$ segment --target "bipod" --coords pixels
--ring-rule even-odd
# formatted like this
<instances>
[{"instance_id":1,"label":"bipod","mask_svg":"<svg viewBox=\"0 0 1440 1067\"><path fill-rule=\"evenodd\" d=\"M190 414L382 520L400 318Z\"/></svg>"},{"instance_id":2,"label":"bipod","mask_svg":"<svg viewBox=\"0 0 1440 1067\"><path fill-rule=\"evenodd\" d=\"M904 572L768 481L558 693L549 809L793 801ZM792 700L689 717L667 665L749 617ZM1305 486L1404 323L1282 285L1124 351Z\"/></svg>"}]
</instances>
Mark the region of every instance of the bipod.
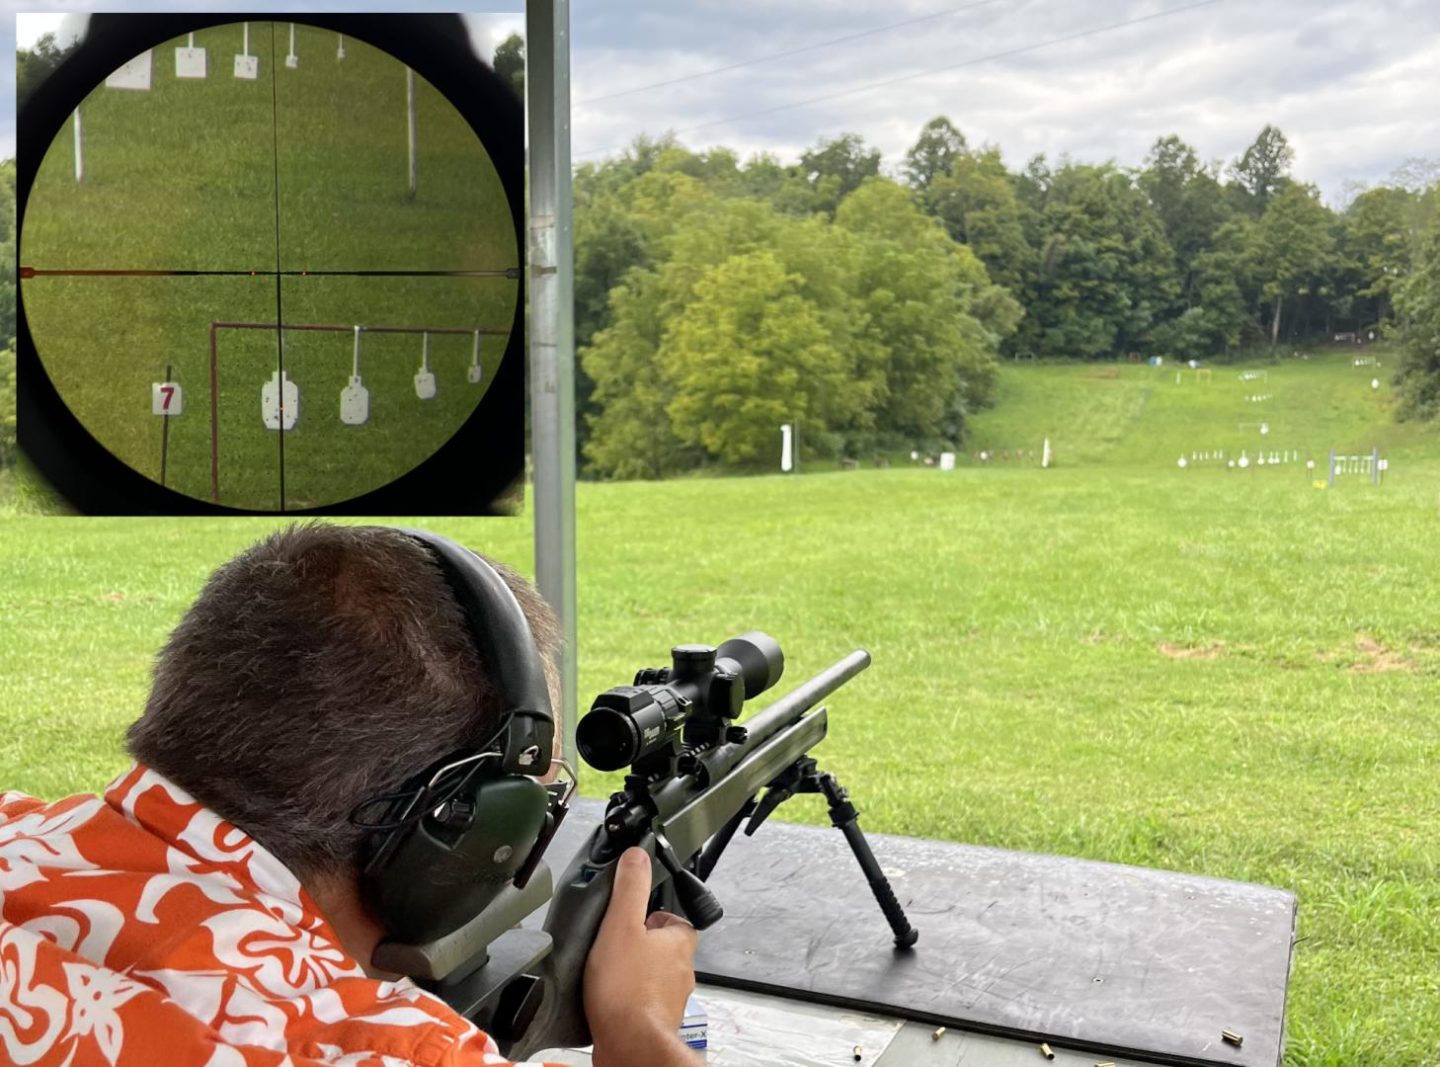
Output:
<instances>
[{"instance_id":1,"label":"bipod","mask_svg":"<svg viewBox=\"0 0 1440 1067\"><path fill-rule=\"evenodd\" d=\"M858 823L859 812L850 800L848 793L829 772L819 773L816 760L806 755L771 782L749 816L744 833L750 837L779 805L797 794L824 794L832 824L842 832L864 874L872 892L893 932L896 947L909 948L916 943L918 932L909 922Z\"/></svg>"}]
</instances>

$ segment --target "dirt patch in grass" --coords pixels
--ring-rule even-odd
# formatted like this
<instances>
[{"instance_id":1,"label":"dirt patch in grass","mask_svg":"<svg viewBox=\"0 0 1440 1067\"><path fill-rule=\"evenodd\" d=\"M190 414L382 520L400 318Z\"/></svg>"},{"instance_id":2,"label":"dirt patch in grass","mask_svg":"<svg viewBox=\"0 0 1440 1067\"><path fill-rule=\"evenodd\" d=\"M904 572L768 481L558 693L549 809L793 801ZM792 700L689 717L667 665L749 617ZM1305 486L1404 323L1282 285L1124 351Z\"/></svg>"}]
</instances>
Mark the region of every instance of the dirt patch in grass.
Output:
<instances>
[{"instance_id":1,"label":"dirt patch in grass","mask_svg":"<svg viewBox=\"0 0 1440 1067\"><path fill-rule=\"evenodd\" d=\"M1368 634L1356 634L1352 648L1317 653L1317 658L1323 662L1333 662L1353 673L1382 673L1398 671L1410 672L1417 669L1415 662L1399 651L1388 647Z\"/></svg>"},{"instance_id":2,"label":"dirt patch in grass","mask_svg":"<svg viewBox=\"0 0 1440 1067\"><path fill-rule=\"evenodd\" d=\"M1181 646L1167 642L1163 642L1157 645L1157 650L1167 658L1179 660L1212 660L1218 658L1223 652L1226 644L1220 640L1196 646Z\"/></svg>"}]
</instances>

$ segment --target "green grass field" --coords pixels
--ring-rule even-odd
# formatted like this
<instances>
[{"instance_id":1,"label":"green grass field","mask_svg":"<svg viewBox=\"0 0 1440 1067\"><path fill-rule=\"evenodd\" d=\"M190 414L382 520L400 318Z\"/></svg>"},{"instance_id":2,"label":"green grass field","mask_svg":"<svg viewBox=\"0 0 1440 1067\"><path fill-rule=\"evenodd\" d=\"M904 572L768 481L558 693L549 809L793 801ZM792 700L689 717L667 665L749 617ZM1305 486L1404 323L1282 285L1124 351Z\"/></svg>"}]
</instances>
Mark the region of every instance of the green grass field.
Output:
<instances>
[{"instance_id":1,"label":"green grass field","mask_svg":"<svg viewBox=\"0 0 1440 1067\"><path fill-rule=\"evenodd\" d=\"M1398 462L1436 457L1435 432L1415 424L1392 421L1393 392L1389 380L1397 358L1384 347L1361 350L1340 346L1305 350L1310 359L1283 359L1231 365L1209 365L1207 378L1187 368L1128 364L1011 365L1000 378L995 407L975 417L964 463L978 450L1038 451L1048 435L1060 465L1101 463L1111 466L1152 466L1197 451L1224 451L1231 457L1247 450L1252 460L1260 449L1308 453L1322 466L1331 447L1347 453L1369 452L1373 445ZM1379 360L1379 365L1354 366L1355 358ZM1241 381L1244 373L1263 374L1263 378ZM1382 383L1378 391L1369 387L1375 377ZM1267 423L1270 432L1262 435L1257 425ZM1258 402L1245 399L1251 396L1270 397Z\"/></svg>"},{"instance_id":2,"label":"green grass field","mask_svg":"<svg viewBox=\"0 0 1440 1067\"><path fill-rule=\"evenodd\" d=\"M21 296L41 360L71 410L112 453L155 481L160 479L163 419L151 414L151 383L163 380L168 366L184 391L185 412L171 421L166 482L193 497L211 499L210 322L277 322L276 270L501 270L519 266L513 224L499 176L484 149L455 108L421 77L416 77L417 193L408 195L405 69L397 60L361 42L347 40L345 60L336 61L336 35L313 27L297 27L298 68L285 68L288 24L251 23L250 50L261 58L259 80L232 78L231 59L243 46L239 23L198 32L195 44L208 50L209 77L200 81L175 79L172 44L156 48L149 92L98 87L81 107L85 134L83 182L75 181L73 131L67 123L45 155L23 223L21 260L35 269L175 269L273 272L268 276L135 277L41 276L22 281ZM468 417L493 380L515 312L519 282L505 278L346 277L284 277L278 297L282 322L498 329L481 343L482 382L467 382L473 342L466 336L432 337L430 366L438 382L434 399L419 399L412 379L421 366L421 336L369 335L364 342L360 376L370 392L370 420L360 427L341 423L338 403L351 371L353 338L347 333L286 332L284 355L286 374L300 389L299 419L285 435L285 497L280 499L280 434L261 423L260 390L280 364L275 330L221 331L218 344L220 503L244 509L296 509L341 501L386 484L434 453Z\"/></svg>"},{"instance_id":3,"label":"green grass field","mask_svg":"<svg viewBox=\"0 0 1440 1067\"><path fill-rule=\"evenodd\" d=\"M790 685L858 645L874 653L874 667L831 699L831 735L817 753L852 788L870 829L1150 866L1284 886L1300 896L1300 930L1288 1014L1290 1067L1436 1064L1440 1013L1440 466L1440 433L1390 422L1368 378L1341 353L1268 368L1276 429L1317 450L1379 442L1396 461L1380 489L1356 479L1319 491L1299 468L1179 471L1173 462L1186 435L1242 420L1249 388L1224 367L1199 389L1141 368L1004 368L1001 407L979 420L977 439L1001 448L1051 434L1060 464L1054 469L913 469L578 487L582 700L665 658L670 644L765 628L785 644ZM3 679L0 683L0 785L50 796L97 788L125 763L119 736L143 702L151 658L211 568L279 521L272 519L163 521L11 517L0 542ZM531 543L525 519L425 521L529 571ZM823 823L823 807L797 801L784 815ZM1296 396L1314 406L1317 429L1306 435ZM608 780L590 774L585 791L603 796Z\"/></svg>"}]
</instances>

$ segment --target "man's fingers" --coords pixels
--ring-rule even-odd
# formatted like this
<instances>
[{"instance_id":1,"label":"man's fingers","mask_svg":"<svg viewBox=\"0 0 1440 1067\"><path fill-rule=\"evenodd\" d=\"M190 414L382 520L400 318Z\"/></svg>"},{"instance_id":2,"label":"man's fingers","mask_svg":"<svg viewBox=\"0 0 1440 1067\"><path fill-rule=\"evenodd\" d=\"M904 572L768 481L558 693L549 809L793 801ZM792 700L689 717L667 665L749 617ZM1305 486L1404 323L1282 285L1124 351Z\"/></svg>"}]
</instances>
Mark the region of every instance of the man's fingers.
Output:
<instances>
[{"instance_id":1,"label":"man's fingers","mask_svg":"<svg viewBox=\"0 0 1440 1067\"><path fill-rule=\"evenodd\" d=\"M679 945L683 945L687 958L692 958L698 946L698 934L693 925L682 917L667 912L657 911L649 916L646 922L647 929L652 933L656 933Z\"/></svg>"},{"instance_id":2,"label":"man's fingers","mask_svg":"<svg viewBox=\"0 0 1440 1067\"><path fill-rule=\"evenodd\" d=\"M651 892L651 864L649 855L637 846L626 850L617 862L613 887L606 915L607 921L616 920L629 924L639 925L644 923Z\"/></svg>"}]
</instances>

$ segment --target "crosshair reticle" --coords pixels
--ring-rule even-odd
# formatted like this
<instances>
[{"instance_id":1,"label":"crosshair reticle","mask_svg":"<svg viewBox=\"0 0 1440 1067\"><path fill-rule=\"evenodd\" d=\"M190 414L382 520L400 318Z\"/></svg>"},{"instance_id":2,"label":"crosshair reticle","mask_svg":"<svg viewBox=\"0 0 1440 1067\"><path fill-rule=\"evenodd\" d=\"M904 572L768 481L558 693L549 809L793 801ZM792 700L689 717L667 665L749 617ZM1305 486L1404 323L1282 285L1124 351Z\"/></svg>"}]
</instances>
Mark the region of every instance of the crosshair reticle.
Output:
<instances>
[{"instance_id":1,"label":"crosshair reticle","mask_svg":"<svg viewBox=\"0 0 1440 1067\"><path fill-rule=\"evenodd\" d=\"M247 510L299 510L343 502L386 485L432 455L467 421L493 381L515 319L521 281L514 208L489 155L462 114L422 76L377 47L325 28L276 20L205 26L147 51L100 80L53 139L39 167L20 230L20 294L37 355L69 410L112 454L154 481L201 500Z\"/></svg>"}]
</instances>

